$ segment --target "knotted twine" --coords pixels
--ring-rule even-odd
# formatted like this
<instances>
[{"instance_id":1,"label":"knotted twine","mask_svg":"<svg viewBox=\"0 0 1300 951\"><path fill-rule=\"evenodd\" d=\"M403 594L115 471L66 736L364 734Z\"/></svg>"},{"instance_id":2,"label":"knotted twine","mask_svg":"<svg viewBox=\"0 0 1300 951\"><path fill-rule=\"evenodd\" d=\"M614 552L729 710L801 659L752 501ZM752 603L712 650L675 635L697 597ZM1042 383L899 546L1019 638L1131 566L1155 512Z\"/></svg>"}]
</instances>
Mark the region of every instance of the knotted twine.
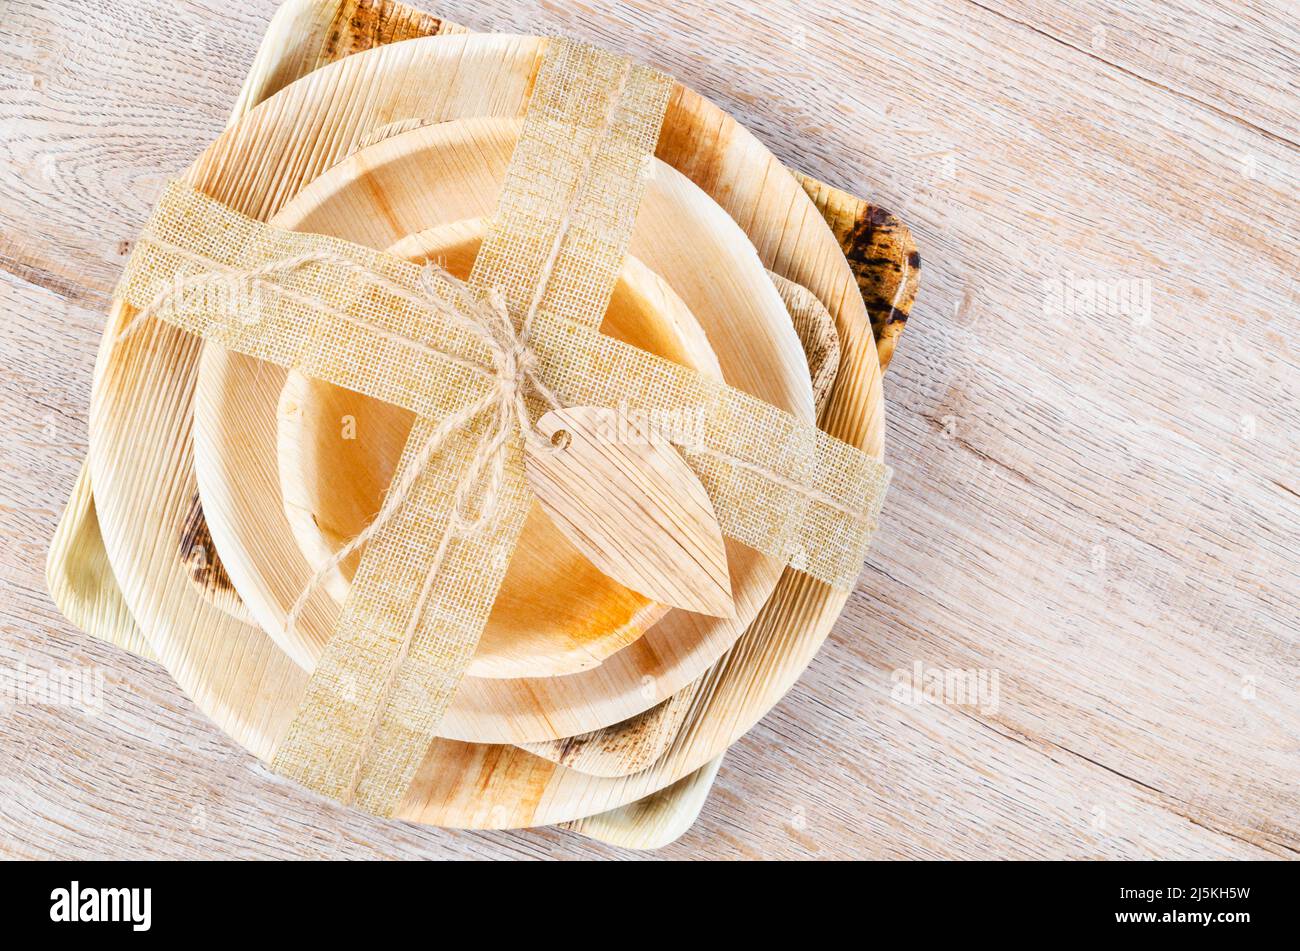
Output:
<instances>
[{"instance_id":1,"label":"knotted twine","mask_svg":"<svg viewBox=\"0 0 1300 951\"><path fill-rule=\"evenodd\" d=\"M527 342L517 354L562 404L704 411L703 447L684 453L711 496L725 534L838 587L850 587L860 571L888 475L875 460L754 398L597 332L621 265L671 83L660 74L591 48L554 40L546 53L493 224L467 286L416 266L337 239L283 232L245 217L180 184L170 185L127 267L119 293L124 302L231 349L412 409L418 417L398 468L382 520L371 527L353 586L293 724L275 753L275 769L325 794L387 816L399 802L471 657L528 509L520 446L528 431L522 412L510 427L483 410L500 401L500 353L464 315L481 312L498 288L504 313L532 315ZM161 307L159 287L183 277L197 258L212 272L238 273L268 291L249 301L230 294L183 294ZM464 486L475 485L490 459L489 505L468 516Z\"/></svg>"}]
</instances>

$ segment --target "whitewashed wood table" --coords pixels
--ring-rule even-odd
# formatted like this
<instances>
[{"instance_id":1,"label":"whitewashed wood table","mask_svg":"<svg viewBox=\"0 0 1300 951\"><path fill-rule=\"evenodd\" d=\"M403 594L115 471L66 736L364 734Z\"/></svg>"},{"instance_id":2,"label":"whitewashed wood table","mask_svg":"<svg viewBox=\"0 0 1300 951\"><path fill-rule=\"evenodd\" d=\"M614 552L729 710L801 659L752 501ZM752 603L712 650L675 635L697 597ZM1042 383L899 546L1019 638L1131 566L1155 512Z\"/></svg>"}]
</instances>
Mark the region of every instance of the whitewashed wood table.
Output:
<instances>
[{"instance_id":1,"label":"whitewashed wood table","mask_svg":"<svg viewBox=\"0 0 1300 951\"><path fill-rule=\"evenodd\" d=\"M926 259L920 301L886 382L897 483L867 569L833 636L792 693L729 754L699 823L658 857L1295 857L1300 848L1300 371L1297 367L1300 295L1300 25L1293 3L1178 2L710 2L581 4L446 0L434 12L477 29L563 32L629 52L673 73L735 113L787 162L902 214ZM452 832L385 823L323 803L271 774L211 726L156 666L89 639L62 620L43 589L44 551L86 448L86 404L102 313L128 247L161 185L218 133L273 10L274 0L8 0L0 26L0 575L0 857L636 857L562 831ZM66 676L88 677L89 710L31 687Z\"/></svg>"}]
</instances>

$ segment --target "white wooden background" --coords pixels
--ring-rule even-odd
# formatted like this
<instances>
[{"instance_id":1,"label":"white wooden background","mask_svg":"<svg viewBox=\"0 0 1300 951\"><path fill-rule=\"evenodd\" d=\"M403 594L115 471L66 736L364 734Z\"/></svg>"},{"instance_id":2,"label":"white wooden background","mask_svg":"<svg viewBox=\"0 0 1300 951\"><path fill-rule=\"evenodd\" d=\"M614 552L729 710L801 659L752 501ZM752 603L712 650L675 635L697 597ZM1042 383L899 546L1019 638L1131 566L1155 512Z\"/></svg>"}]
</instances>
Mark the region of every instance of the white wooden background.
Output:
<instances>
[{"instance_id":1,"label":"white wooden background","mask_svg":"<svg viewBox=\"0 0 1300 951\"><path fill-rule=\"evenodd\" d=\"M1300 463L1299 278L1300 19L1294 2L995 0L744 2L419 0L420 5L473 28L567 33L628 51L675 74L739 116L787 162L897 211L915 231L925 263L920 300L886 382L896 480L870 564L833 636L792 693L730 753L699 823L660 857L1295 857L1300 847ZM159 668L93 641L60 618L42 587L44 551L86 448L86 405L104 302L161 181L181 169L221 129L275 0L0 0L0 671L102 671L103 705L93 716L66 706L0 700L0 857L635 857L558 830L470 834L383 823L323 803L270 774L208 723ZM997 705L909 704L894 684L915 666L997 673ZM1058 286L1083 294L1088 281L1150 293L1059 313Z\"/></svg>"}]
</instances>

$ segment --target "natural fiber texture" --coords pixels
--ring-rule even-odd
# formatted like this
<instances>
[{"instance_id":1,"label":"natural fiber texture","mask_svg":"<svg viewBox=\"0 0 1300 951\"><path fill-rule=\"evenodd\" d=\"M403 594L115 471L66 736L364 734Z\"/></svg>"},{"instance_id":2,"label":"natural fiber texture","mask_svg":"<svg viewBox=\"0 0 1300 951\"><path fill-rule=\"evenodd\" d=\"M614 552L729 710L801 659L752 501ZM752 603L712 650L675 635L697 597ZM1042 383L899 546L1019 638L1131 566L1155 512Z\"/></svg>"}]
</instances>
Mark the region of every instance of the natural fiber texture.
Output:
<instances>
[{"instance_id":1,"label":"natural fiber texture","mask_svg":"<svg viewBox=\"0 0 1300 951\"><path fill-rule=\"evenodd\" d=\"M494 385L492 351L472 329L420 297L418 266L335 239L282 232L241 216L180 185L168 188L125 273L119 296L140 309L168 300L157 316L219 344L412 409L419 415L394 481L416 468L408 499L370 539L334 632L274 764L277 770L326 795L387 816L399 801L468 665L504 573L528 507L518 434L504 445L501 472L490 490L495 503L472 533L456 529L454 502L493 425L488 413L470 419L464 408L488 399ZM507 179L500 209L474 269L470 291L434 277L431 287L455 309L480 308L485 292L499 287L517 318L536 311L528 344L543 378L564 404L701 412L704 446L685 454L713 499L724 533L840 587L850 587L860 570L888 474L874 459L749 396L596 332L622 261L666 99L668 80L610 55L558 41L551 45ZM421 451L438 426L459 413L464 416L430 459ZM197 272L227 274L229 281L185 283Z\"/></svg>"},{"instance_id":2,"label":"natural fiber texture","mask_svg":"<svg viewBox=\"0 0 1300 951\"><path fill-rule=\"evenodd\" d=\"M670 77L595 48L555 38L548 46L507 172L489 232L476 258L469 282L479 288L502 287L511 313L522 316L532 307L585 325L598 326L618 278L646 183L672 85ZM550 277L540 288L539 276L545 270ZM556 249L556 239L563 233L565 241Z\"/></svg>"}]
</instances>

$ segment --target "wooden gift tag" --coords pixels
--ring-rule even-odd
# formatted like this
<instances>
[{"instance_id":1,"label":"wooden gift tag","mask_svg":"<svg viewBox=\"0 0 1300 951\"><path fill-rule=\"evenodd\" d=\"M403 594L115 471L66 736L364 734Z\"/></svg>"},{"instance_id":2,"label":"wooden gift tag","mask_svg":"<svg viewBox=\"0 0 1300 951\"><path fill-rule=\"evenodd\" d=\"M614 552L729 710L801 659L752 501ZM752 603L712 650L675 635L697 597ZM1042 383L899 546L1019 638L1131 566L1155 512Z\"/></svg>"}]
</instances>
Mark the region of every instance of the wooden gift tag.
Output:
<instances>
[{"instance_id":1,"label":"wooden gift tag","mask_svg":"<svg viewBox=\"0 0 1300 951\"><path fill-rule=\"evenodd\" d=\"M601 571L627 588L664 604L727 619L736 616L723 537L707 492L672 444L643 427L622 425L621 411L599 407L571 407L546 413L538 422L538 432L551 443L549 448L526 450L526 477L541 506L564 536Z\"/></svg>"}]
</instances>

